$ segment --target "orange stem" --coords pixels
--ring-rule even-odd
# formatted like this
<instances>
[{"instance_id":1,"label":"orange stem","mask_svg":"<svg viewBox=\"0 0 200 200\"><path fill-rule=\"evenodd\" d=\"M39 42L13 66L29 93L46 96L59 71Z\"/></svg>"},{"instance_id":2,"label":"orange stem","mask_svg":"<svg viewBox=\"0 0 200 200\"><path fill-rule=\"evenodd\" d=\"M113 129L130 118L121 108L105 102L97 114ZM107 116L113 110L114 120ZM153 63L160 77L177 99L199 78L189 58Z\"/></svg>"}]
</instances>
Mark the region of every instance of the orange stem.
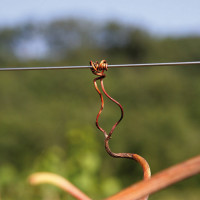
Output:
<instances>
[{"instance_id":1,"label":"orange stem","mask_svg":"<svg viewBox=\"0 0 200 200\"><path fill-rule=\"evenodd\" d=\"M138 200L146 195L154 193L175 183L192 176L200 173L200 155L196 157L195 157L184 162L171 167L158 173L153 176L149 180L145 180L135 184L123 190L117 194L106 199L107 200Z\"/></svg>"},{"instance_id":2,"label":"orange stem","mask_svg":"<svg viewBox=\"0 0 200 200\"><path fill-rule=\"evenodd\" d=\"M29 179L29 183L33 185L43 184L45 183L52 184L62 189L67 192L73 196L77 199L82 200L91 200L91 199L75 186L67 180L64 178L58 175L52 173L42 172L38 172L40 173L35 173L30 176Z\"/></svg>"}]
</instances>

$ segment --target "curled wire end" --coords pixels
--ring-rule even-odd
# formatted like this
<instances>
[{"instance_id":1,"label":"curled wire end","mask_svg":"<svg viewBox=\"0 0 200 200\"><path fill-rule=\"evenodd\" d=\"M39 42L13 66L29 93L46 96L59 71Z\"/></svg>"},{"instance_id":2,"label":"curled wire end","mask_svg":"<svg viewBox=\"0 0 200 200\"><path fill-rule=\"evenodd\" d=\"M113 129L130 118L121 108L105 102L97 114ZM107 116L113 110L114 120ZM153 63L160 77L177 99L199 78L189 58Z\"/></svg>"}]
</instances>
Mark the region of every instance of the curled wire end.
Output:
<instances>
[{"instance_id":1,"label":"curled wire end","mask_svg":"<svg viewBox=\"0 0 200 200\"><path fill-rule=\"evenodd\" d=\"M90 60L90 65L93 67L90 68L91 70L95 75L102 76L104 75L104 70L108 71L106 70L108 70L108 65L106 61L107 60L103 60L99 63L97 60L95 63L91 61Z\"/></svg>"}]
</instances>

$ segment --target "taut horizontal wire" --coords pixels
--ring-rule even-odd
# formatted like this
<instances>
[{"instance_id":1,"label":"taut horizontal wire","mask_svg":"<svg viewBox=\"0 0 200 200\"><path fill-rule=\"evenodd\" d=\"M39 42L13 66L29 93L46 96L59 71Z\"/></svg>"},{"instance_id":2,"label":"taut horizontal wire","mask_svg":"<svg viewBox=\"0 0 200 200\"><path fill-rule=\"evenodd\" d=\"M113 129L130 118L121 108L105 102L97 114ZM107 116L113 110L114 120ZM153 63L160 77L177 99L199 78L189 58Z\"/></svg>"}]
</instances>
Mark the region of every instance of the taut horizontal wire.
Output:
<instances>
[{"instance_id":1,"label":"taut horizontal wire","mask_svg":"<svg viewBox=\"0 0 200 200\"><path fill-rule=\"evenodd\" d=\"M126 64L112 65L108 65L108 68L112 68L129 67L144 67L161 66L166 66L189 65L200 65L200 61L193 61L191 62L177 62L159 63L152 63L134 64ZM34 70L51 70L68 69L78 69L91 68L91 66L54 66L50 67L22 67L16 68L18 67L6 68L0 68L0 71L17 71Z\"/></svg>"}]
</instances>

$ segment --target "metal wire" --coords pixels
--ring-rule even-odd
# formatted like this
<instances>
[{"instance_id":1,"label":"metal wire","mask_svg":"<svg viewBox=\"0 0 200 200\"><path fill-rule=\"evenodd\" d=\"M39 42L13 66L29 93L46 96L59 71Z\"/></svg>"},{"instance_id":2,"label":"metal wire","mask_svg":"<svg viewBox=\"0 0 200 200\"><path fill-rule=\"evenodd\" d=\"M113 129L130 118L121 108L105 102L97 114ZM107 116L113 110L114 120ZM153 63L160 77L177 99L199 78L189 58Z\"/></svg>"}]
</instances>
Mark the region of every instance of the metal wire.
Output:
<instances>
[{"instance_id":1,"label":"metal wire","mask_svg":"<svg viewBox=\"0 0 200 200\"><path fill-rule=\"evenodd\" d=\"M193 61L191 62L177 62L159 63L152 63L134 64L126 64L112 65L108 65L108 68L113 68L130 67L144 67L161 66L170 66L193 65L200 65L200 61ZM70 69L78 69L91 68L91 66L55 66L51 67L22 67L16 68L18 67L6 68L0 68L0 71L17 71L34 70L53 70Z\"/></svg>"}]
</instances>

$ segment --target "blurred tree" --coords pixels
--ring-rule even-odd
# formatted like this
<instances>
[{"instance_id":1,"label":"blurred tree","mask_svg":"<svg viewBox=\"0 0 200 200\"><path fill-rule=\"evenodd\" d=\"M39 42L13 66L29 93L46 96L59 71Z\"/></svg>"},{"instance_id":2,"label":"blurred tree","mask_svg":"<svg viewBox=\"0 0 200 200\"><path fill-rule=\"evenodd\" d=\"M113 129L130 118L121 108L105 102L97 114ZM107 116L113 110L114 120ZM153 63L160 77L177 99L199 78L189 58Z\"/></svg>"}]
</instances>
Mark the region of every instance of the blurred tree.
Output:
<instances>
[{"instance_id":1,"label":"blurred tree","mask_svg":"<svg viewBox=\"0 0 200 200\"><path fill-rule=\"evenodd\" d=\"M50 199L49 195L58 199L65 199L65 194L58 190L44 187L32 188L26 185L25 180L29 173L39 170L47 170L63 175L97 200L112 194L134 182L141 179L142 173L140 168L128 160L116 160L109 157L104 150L103 137L95 127L94 123L95 117L100 105L99 98L94 89L92 81L94 77L89 70L67 70L69 71L0 72L0 113L0 178L0 191L2 199ZM162 169L193 156L199 153L200 129L200 92L199 67L181 67L129 69L108 69L105 85L110 95L119 100L125 109L125 118L112 136L111 148L117 152L132 152L140 154L148 160L154 173ZM89 60L95 60L108 59L109 64L121 63L183 61L199 60L199 53L200 41L199 37L169 38L157 38L138 28L111 22L105 25L99 25L81 20L60 20L48 24L26 25L19 27L0 29L0 66L38 66L61 65L87 65ZM151 199L179 199L195 199L200 194L198 188L200 181L198 176L172 187L171 190L156 195ZM115 106L106 100L103 114L100 120L102 126L109 130L119 114ZM45 49L42 56L31 57L27 58L26 50L34 53L32 43L36 42L35 37L39 39Z\"/></svg>"}]
</instances>

